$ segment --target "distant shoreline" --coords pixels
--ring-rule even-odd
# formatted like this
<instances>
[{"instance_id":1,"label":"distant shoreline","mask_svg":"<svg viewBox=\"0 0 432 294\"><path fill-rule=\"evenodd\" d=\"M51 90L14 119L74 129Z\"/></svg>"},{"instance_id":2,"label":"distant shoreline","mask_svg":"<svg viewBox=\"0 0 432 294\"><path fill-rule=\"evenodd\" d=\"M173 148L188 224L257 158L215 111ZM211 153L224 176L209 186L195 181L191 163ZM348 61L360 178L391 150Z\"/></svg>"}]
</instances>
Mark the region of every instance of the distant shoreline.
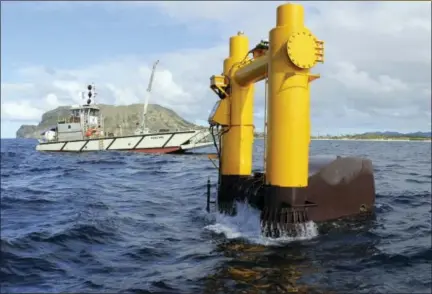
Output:
<instances>
[{"instance_id":1,"label":"distant shoreline","mask_svg":"<svg viewBox=\"0 0 432 294\"><path fill-rule=\"evenodd\" d=\"M360 134L345 134L333 135L327 134L319 135L311 135L311 140L331 140L354 141L383 141L404 142L411 141L432 142L432 133L427 131L422 131L403 133L395 131L387 131L383 132L367 132ZM265 134L262 132L255 132L255 138L263 138Z\"/></svg>"},{"instance_id":2,"label":"distant shoreline","mask_svg":"<svg viewBox=\"0 0 432 294\"><path fill-rule=\"evenodd\" d=\"M357 138L359 139L339 138L311 138L312 141L371 141L369 142L375 141L394 142L427 142L431 143L432 141L432 139L416 139L412 140L406 139L363 139ZM264 137L255 137L255 139L264 139Z\"/></svg>"},{"instance_id":3,"label":"distant shoreline","mask_svg":"<svg viewBox=\"0 0 432 294\"><path fill-rule=\"evenodd\" d=\"M418 138L414 139L409 139L385 138L375 139L349 138L311 138L312 141L354 141L379 142L377 141L384 142L425 142L432 143L432 139L430 138L426 138L422 139ZM0 138L3 139L27 139L36 140L35 138ZM261 137L254 137L254 139L262 140L265 138L260 136Z\"/></svg>"},{"instance_id":4,"label":"distant shoreline","mask_svg":"<svg viewBox=\"0 0 432 294\"><path fill-rule=\"evenodd\" d=\"M432 142L432 140L430 139L416 139L412 140L406 139L363 139L357 138L359 139L338 138L313 138L310 140L315 140L320 141L318 140L329 141L372 141L376 141L395 142Z\"/></svg>"}]
</instances>

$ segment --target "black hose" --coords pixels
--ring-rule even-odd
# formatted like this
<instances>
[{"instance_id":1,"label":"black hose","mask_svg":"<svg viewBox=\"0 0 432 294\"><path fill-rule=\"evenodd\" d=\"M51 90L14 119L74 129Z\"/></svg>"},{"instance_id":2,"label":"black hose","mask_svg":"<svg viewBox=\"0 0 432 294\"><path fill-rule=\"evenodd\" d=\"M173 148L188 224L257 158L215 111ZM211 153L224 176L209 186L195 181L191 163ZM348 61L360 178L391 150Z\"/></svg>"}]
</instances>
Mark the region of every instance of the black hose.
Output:
<instances>
[{"instance_id":1,"label":"black hose","mask_svg":"<svg viewBox=\"0 0 432 294\"><path fill-rule=\"evenodd\" d=\"M219 160L221 156L221 155L220 151L217 145L216 139L214 133L214 126L212 126L210 127L212 138L213 138L213 142L217 152L218 156Z\"/></svg>"}]
</instances>

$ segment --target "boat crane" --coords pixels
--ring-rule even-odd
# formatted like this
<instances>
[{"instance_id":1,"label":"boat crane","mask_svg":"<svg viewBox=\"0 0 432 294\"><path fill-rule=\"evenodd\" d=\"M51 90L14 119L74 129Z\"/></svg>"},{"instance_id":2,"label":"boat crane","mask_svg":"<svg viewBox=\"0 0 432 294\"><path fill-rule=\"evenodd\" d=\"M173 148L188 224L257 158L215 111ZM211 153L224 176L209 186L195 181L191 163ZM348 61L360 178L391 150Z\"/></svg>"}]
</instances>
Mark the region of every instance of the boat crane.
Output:
<instances>
[{"instance_id":1,"label":"boat crane","mask_svg":"<svg viewBox=\"0 0 432 294\"><path fill-rule=\"evenodd\" d=\"M150 130L146 122L148 103L154 79L156 67L160 60L157 60L153 65L144 103L141 122L133 135L123 135L122 129L122 125L119 125L120 131L120 135L116 135L106 132L101 107L95 103L96 92L94 84L87 86L87 103L82 105L75 105L70 108L68 117L59 119L56 125L42 132L36 150L41 151L74 152L103 151L131 151L149 153L183 153L200 148L208 147L213 145L212 141L207 139L210 137L209 130L197 129L176 129L172 130L168 129ZM85 92L81 92L81 98L86 99Z\"/></svg>"},{"instance_id":2,"label":"boat crane","mask_svg":"<svg viewBox=\"0 0 432 294\"><path fill-rule=\"evenodd\" d=\"M151 94L152 86L154 79L155 72L157 65L160 61L158 59L153 65L151 74L146 92L145 102L143 106L142 120L140 126L135 132L135 134L145 134L150 132L150 131L146 126L146 120L148 105L149 99Z\"/></svg>"}]
</instances>

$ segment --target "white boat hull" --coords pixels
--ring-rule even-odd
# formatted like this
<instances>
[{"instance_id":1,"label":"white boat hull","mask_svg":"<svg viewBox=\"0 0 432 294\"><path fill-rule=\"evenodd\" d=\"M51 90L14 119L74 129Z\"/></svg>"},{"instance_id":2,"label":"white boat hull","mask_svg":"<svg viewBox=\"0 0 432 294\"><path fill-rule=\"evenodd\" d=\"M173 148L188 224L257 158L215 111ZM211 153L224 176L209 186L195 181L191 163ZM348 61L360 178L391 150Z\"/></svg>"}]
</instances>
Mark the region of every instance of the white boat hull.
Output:
<instances>
[{"instance_id":1,"label":"white boat hull","mask_svg":"<svg viewBox=\"0 0 432 294\"><path fill-rule=\"evenodd\" d=\"M206 147L212 145L212 142L201 142L202 138L206 137L210 133L201 131L184 131L186 132L166 133L158 133L106 138L97 138L73 141L55 142L41 142L36 147L36 151L67 152L79 152L102 151L132 151L150 153L180 153L188 150Z\"/></svg>"}]
</instances>

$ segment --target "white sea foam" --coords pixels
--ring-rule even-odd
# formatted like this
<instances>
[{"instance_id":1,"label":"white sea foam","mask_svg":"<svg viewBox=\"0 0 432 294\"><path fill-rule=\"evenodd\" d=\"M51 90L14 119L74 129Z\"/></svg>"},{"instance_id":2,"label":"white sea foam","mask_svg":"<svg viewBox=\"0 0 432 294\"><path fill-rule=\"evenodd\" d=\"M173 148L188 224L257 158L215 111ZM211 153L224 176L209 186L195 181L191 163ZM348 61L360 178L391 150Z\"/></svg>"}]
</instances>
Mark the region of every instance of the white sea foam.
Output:
<instances>
[{"instance_id":1,"label":"white sea foam","mask_svg":"<svg viewBox=\"0 0 432 294\"><path fill-rule=\"evenodd\" d=\"M270 238L264 237L261 233L260 215L258 210L252 208L245 203L237 203L237 214L233 216L224 215L217 212L211 214L213 224L206 226L205 229L218 234L224 234L225 237L229 239L234 239L243 238L253 243L267 246L268 245L276 246L299 240L307 240L318 236L318 230L316 224L311 221L303 225L299 225L297 229L299 233L296 237L283 236L279 238Z\"/></svg>"}]
</instances>

